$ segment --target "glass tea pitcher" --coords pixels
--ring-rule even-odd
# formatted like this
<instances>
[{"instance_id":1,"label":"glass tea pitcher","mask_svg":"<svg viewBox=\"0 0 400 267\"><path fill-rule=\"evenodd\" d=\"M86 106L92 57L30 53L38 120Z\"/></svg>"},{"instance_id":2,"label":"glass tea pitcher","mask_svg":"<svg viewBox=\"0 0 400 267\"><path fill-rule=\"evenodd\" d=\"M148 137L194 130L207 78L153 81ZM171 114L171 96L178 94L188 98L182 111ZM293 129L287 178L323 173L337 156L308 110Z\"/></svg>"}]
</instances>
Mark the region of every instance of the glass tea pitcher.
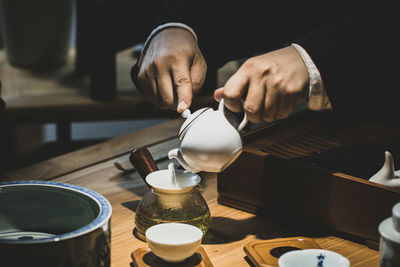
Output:
<instances>
[{"instance_id":1,"label":"glass tea pitcher","mask_svg":"<svg viewBox=\"0 0 400 267\"><path fill-rule=\"evenodd\" d=\"M201 177L197 174L183 170L175 169L172 162L167 169L159 170L147 149L142 148L132 152L130 158L131 163L143 178L145 177L145 181L149 189L140 202L136 211L135 221L138 237L145 241L145 231L150 227L156 224L168 222L177 222L191 224L201 229L204 235L208 230L210 225L211 219L209 208L205 200L201 194L201 189L200 185Z\"/></svg>"}]
</instances>

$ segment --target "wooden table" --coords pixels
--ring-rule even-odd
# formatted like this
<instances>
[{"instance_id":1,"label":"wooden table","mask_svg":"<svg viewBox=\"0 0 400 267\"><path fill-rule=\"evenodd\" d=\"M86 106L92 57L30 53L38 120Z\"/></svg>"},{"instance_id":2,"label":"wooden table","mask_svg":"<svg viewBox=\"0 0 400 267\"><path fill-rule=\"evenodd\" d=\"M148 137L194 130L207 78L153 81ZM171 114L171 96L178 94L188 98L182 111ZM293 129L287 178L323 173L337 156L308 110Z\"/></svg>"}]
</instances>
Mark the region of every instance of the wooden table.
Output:
<instances>
[{"instance_id":1,"label":"wooden table","mask_svg":"<svg viewBox=\"0 0 400 267\"><path fill-rule=\"evenodd\" d=\"M128 160L129 153L132 149L145 146L149 149L160 168L166 168L168 163L167 152L171 149L177 147L179 143L176 136L182 123L182 119L177 119L120 137L74 152L10 173L6 175L6 180L25 179L43 179L74 184L94 190L105 196L111 202L113 210L112 219L111 261L113 267L129 266L132 261L131 252L140 247L146 247L145 243L136 238L133 233L134 226L135 209L147 189L144 183L137 173L131 167ZM368 248L361 244L333 236L304 232L289 227L282 223L261 218L256 215L218 204L217 200L216 175L209 173L201 173L205 189L203 194L209 206L212 217L212 225L202 244L214 266L251 266L245 257L244 245L253 240L262 240L281 237L299 236L312 237L321 248L333 250L349 258L352 266L379 266L379 252ZM128 171L121 171L114 166L115 161L121 163Z\"/></svg>"}]
</instances>

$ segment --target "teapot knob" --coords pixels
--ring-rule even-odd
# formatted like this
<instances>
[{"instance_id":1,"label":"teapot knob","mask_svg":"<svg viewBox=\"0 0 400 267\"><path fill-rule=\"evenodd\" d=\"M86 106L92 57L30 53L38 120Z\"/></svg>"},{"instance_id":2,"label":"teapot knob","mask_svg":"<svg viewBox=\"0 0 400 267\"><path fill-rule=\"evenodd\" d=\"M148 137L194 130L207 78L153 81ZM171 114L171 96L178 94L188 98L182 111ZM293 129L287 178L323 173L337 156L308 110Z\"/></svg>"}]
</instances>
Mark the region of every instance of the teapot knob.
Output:
<instances>
[{"instance_id":1,"label":"teapot knob","mask_svg":"<svg viewBox=\"0 0 400 267\"><path fill-rule=\"evenodd\" d=\"M182 117L186 119L187 118L191 115L191 113L189 109L187 109L182 112Z\"/></svg>"}]
</instances>

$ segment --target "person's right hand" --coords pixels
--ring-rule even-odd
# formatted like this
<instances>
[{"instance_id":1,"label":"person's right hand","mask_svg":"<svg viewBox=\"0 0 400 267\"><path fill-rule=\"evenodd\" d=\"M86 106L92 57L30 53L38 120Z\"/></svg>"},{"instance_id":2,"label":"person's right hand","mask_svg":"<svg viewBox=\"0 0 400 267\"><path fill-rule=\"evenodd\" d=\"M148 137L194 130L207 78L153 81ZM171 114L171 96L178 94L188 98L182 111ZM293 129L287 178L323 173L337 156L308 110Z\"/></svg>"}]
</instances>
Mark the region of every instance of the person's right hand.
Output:
<instances>
[{"instance_id":1,"label":"person's right hand","mask_svg":"<svg viewBox=\"0 0 400 267\"><path fill-rule=\"evenodd\" d=\"M161 108L175 109L179 112L182 112L191 105L193 94L199 91L203 84L205 79L207 66L203 56L192 33L183 28L171 27L163 30L156 34L152 39L143 57L138 74L138 83L141 90L145 97L155 105Z\"/></svg>"}]
</instances>

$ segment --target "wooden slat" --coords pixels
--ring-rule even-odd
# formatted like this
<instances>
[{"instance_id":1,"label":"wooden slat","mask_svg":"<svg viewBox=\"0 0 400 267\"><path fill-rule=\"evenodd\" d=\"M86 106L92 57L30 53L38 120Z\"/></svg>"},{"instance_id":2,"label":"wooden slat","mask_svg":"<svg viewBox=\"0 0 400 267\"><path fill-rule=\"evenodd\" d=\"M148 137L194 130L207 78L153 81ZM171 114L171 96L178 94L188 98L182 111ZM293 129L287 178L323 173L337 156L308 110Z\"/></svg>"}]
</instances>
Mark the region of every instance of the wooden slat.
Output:
<instances>
[{"instance_id":1,"label":"wooden slat","mask_svg":"<svg viewBox=\"0 0 400 267\"><path fill-rule=\"evenodd\" d=\"M129 152L135 148L145 146L150 146L176 137L184 119L176 119L145 129L134 132L120 137L114 138L102 143L80 150L56 157L46 161L11 172L5 175L5 180L37 179L46 180L54 178L92 165Z\"/></svg>"}]
</instances>

